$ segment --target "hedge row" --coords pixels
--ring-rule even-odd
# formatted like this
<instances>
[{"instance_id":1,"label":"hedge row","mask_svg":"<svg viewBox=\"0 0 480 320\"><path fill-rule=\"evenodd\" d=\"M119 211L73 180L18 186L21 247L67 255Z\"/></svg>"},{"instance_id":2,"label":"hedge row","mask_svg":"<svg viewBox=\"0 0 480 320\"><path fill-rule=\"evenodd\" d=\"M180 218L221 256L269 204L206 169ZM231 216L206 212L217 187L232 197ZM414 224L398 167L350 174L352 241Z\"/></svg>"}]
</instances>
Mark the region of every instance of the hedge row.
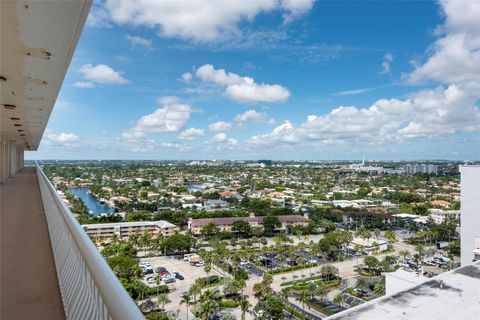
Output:
<instances>
[{"instance_id":1,"label":"hedge row","mask_svg":"<svg viewBox=\"0 0 480 320\"><path fill-rule=\"evenodd\" d=\"M297 310L289 306L285 306L285 308L284 309L298 319L303 320L307 320L307 318Z\"/></svg>"},{"instance_id":2,"label":"hedge row","mask_svg":"<svg viewBox=\"0 0 480 320\"><path fill-rule=\"evenodd\" d=\"M302 279L296 280L287 281L280 284L280 286L286 286L295 284L300 282L304 282L306 281L322 279L322 276L320 275L316 275L318 276L314 276Z\"/></svg>"},{"instance_id":3,"label":"hedge row","mask_svg":"<svg viewBox=\"0 0 480 320\"><path fill-rule=\"evenodd\" d=\"M268 273L273 275L276 274L288 272L302 269L307 268L313 267L318 265L318 263L309 263L311 264L306 264L294 266L287 267L279 269L268 271Z\"/></svg>"},{"instance_id":4,"label":"hedge row","mask_svg":"<svg viewBox=\"0 0 480 320\"><path fill-rule=\"evenodd\" d=\"M145 294L147 296L151 296L159 294L167 293L169 292L169 288L168 285L161 285L157 287L148 287Z\"/></svg>"},{"instance_id":5,"label":"hedge row","mask_svg":"<svg viewBox=\"0 0 480 320\"><path fill-rule=\"evenodd\" d=\"M221 282L223 278L222 278L217 275L213 275L211 276L204 277L200 278L198 278L194 281L202 288L208 286L215 284L217 284Z\"/></svg>"}]
</instances>

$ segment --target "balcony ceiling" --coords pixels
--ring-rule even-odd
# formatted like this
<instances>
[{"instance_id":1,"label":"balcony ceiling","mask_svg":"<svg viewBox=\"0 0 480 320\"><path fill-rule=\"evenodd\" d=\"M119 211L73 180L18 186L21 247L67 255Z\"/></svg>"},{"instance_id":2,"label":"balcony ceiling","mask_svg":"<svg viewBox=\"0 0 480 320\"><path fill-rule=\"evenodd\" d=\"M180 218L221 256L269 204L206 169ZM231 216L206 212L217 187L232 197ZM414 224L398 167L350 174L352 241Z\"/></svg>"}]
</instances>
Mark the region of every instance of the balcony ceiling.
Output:
<instances>
[{"instance_id":1,"label":"balcony ceiling","mask_svg":"<svg viewBox=\"0 0 480 320\"><path fill-rule=\"evenodd\" d=\"M0 1L0 59L1 63L0 76L1 103L0 110L1 123L0 130L0 135L23 146L28 150L37 150L63 81L91 5L91 0L59 1L10 1Z\"/></svg>"}]
</instances>

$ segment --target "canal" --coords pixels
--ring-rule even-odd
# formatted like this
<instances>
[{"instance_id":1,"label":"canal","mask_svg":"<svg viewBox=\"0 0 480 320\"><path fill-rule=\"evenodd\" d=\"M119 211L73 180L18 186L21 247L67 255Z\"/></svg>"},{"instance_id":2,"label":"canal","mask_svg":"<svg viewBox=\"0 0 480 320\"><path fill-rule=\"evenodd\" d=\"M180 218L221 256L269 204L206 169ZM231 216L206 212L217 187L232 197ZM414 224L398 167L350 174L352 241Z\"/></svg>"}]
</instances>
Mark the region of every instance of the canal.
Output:
<instances>
[{"instance_id":1,"label":"canal","mask_svg":"<svg viewBox=\"0 0 480 320\"><path fill-rule=\"evenodd\" d=\"M102 203L88 193L88 187L77 187L75 188L71 188L69 189L75 197L82 199L92 215L99 215L103 213L109 214L114 212L114 208L110 207L107 205Z\"/></svg>"}]
</instances>

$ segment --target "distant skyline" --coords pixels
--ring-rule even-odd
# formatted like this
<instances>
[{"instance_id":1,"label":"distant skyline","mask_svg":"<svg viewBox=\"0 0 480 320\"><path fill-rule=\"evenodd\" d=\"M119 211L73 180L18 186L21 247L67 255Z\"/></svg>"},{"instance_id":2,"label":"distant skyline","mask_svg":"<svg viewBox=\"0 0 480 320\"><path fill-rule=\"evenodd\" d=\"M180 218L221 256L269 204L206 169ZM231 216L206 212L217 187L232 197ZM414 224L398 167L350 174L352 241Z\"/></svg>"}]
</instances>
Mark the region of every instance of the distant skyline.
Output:
<instances>
[{"instance_id":1,"label":"distant skyline","mask_svg":"<svg viewBox=\"0 0 480 320\"><path fill-rule=\"evenodd\" d=\"M245 160L265 159L280 160L342 160L355 159L410 160L421 159L480 160L480 1L317 1L303 0L209 1L185 1L107 0L94 2L38 152L26 152L26 159L117 159L186 160L190 159Z\"/></svg>"}]
</instances>

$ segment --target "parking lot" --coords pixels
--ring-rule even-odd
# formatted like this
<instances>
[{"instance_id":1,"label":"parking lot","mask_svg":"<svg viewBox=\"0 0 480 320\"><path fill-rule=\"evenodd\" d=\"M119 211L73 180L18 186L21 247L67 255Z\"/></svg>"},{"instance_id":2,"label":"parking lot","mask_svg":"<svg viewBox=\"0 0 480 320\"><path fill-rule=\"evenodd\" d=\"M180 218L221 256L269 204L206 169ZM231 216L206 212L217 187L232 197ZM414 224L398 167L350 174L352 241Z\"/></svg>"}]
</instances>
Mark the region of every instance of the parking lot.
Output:
<instances>
[{"instance_id":1,"label":"parking lot","mask_svg":"<svg viewBox=\"0 0 480 320\"><path fill-rule=\"evenodd\" d=\"M175 311L180 309L180 319L186 319L186 309L184 304L180 306L181 296L182 293L188 291L190 287L195 281L195 279L208 276L206 272L205 272L203 267L199 267L193 266L188 262L171 257L159 256L161 257L142 258L141 261L148 261L154 269L158 267L165 267L170 272L176 271L184 277L184 280L179 280L169 285L173 290L169 295L170 303L166 304L165 309L168 311ZM213 270L209 275L215 274Z\"/></svg>"}]
</instances>

